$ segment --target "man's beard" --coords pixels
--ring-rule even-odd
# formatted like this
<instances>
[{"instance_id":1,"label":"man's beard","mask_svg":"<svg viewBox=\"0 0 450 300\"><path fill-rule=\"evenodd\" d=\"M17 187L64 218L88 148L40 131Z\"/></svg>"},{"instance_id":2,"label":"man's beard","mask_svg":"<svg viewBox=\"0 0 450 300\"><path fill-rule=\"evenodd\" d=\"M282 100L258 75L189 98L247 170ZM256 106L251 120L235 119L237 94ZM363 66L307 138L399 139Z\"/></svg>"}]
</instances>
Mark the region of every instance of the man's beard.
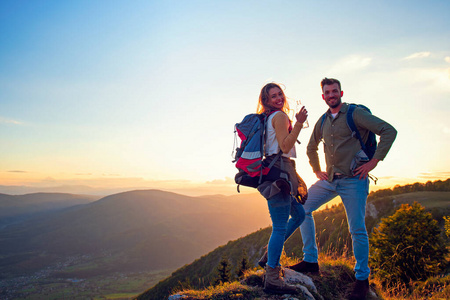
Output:
<instances>
[{"instance_id":1,"label":"man's beard","mask_svg":"<svg viewBox=\"0 0 450 300\"><path fill-rule=\"evenodd\" d=\"M336 104L332 105L331 105L329 101L331 100L335 100L333 99L329 99L327 102L327 103L330 108L334 108L338 107L341 103L341 98L339 98L341 97L337 98Z\"/></svg>"}]
</instances>

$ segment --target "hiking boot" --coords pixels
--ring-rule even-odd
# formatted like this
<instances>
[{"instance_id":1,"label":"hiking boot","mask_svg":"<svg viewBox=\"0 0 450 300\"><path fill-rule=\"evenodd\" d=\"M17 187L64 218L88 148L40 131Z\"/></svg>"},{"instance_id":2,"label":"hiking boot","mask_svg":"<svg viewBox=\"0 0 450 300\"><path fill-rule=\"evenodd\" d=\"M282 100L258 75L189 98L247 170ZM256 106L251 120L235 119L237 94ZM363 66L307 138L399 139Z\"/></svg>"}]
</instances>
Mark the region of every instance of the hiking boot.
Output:
<instances>
[{"instance_id":1,"label":"hiking boot","mask_svg":"<svg viewBox=\"0 0 450 300\"><path fill-rule=\"evenodd\" d=\"M362 300L366 299L366 296L369 290L369 283L368 279L364 280L356 280L353 291L352 292L349 296L348 299L351 300Z\"/></svg>"},{"instance_id":2,"label":"hiking boot","mask_svg":"<svg viewBox=\"0 0 450 300\"><path fill-rule=\"evenodd\" d=\"M281 267L272 268L268 265L266 265L265 270L266 270L264 286L264 292L271 294L293 294L297 293L297 289L295 286L287 284L280 275Z\"/></svg>"},{"instance_id":3,"label":"hiking boot","mask_svg":"<svg viewBox=\"0 0 450 300\"><path fill-rule=\"evenodd\" d=\"M318 263L310 263L305 261L301 261L301 262L291 266L286 267L297 272L306 273L318 273L319 271L319 267Z\"/></svg>"},{"instance_id":4,"label":"hiking boot","mask_svg":"<svg viewBox=\"0 0 450 300\"><path fill-rule=\"evenodd\" d=\"M265 267L268 261L268 253L267 246L265 247L266 249L263 255L258 262L258 265L262 267L262 268L266 268Z\"/></svg>"}]
</instances>

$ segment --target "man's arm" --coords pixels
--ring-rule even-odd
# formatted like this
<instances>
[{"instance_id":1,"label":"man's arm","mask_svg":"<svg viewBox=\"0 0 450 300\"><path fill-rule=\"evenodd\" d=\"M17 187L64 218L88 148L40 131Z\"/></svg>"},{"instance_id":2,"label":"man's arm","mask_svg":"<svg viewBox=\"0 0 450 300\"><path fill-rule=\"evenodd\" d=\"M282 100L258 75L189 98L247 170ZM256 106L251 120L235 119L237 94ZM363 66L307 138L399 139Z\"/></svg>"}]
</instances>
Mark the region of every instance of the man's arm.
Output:
<instances>
[{"instance_id":1,"label":"man's arm","mask_svg":"<svg viewBox=\"0 0 450 300\"><path fill-rule=\"evenodd\" d=\"M397 133L396 129L391 125L385 121L371 114L364 109L355 109L354 116L355 124L366 129L371 131L380 136L380 141L378 144L377 149L373 157L370 161L363 165L355 169L355 175L360 175L360 179L367 178L369 172L373 170L377 165L379 161L384 159L391 147L396 137Z\"/></svg>"},{"instance_id":2,"label":"man's arm","mask_svg":"<svg viewBox=\"0 0 450 300\"><path fill-rule=\"evenodd\" d=\"M309 142L307 146L307 155L309 159L309 162L312 167L313 171L316 175L318 179L323 180L327 180L328 176L327 172L322 172L321 170L319 158L318 153L318 145L320 142L322 137L321 126L321 119L319 119L319 121L315 124L314 129L311 135Z\"/></svg>"}]
</instances>

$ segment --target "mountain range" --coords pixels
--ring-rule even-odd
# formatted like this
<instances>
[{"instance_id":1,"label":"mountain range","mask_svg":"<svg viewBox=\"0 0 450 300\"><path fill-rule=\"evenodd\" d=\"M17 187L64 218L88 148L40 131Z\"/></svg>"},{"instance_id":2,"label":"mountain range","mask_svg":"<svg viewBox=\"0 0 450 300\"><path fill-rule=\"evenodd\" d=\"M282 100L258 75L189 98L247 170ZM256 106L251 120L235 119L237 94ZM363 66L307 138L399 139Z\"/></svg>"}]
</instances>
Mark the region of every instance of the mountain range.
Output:
<instances>
[{"instance_id":1,"label":"mountain range","mask_svg":"<svg viewBox=\"0 0 450 300\"><path fill-rule=\"evenodd\" d=\"M252 267L257 266L257 262L263 253L271 234L271 226L249 234L219 247L197 259L190 264L176 270L168 277L138 296L136 300L152 300L167 299L169 295L183 289L203 289L213 284L218 275L219 262L226 257L231 267L231 274L235 277L245 254ZM446 191L429 191L409 192L398 194L375 193L369 196L366 211L366 224L369 234L381 219L391 215L403 204L410 204L418 202L425 207L432 215L434 219L442 221L442 216L450 215L450 193L447 187ZM351 240L343 204L342 203L324 209L315 213L316 236L320 252L335 257L343 256L345 257L352 256ZM285 242L284 249L286 255L300 260L302 256L302 240L298 230ZM450 179L446 182L450 185ZM320 278L326 281L328 278ZM340 299L334 297L329 299Z\"/></svg>"},{"instance_id":2,"label":"mountain range","mask_svg":"<svg viewBox=\"0 0 450 300\"><path fill-rule=\"evenodd\" d=\"M8 216L10 223L0 231L0 277L9 277L29 273L65 261L70 257L77 257L77 263L71 265L70 276L86 276L117 272L166 269L174 269L192 261L196 258L227 242L269 225L270 220L265 201L259 194L228 196L211 196L193 197L157 190L137 190L107 196L96 201L93 197L62 194L32 194L20 196L0 195L0 207L5 208L2 216Z\"/></svg>"},{"instance_id":3,"label":"mountain range","mask_svg":"<svg viewBox=\"0 0 450 300\"><path fill-rule=\"evenodd\" d=\"M125 283L128 274L139 274L140 286L133 286L127 283L128 298L153 286L155 287L141 295L156 300L163 293L165 298L174 287L181 283L190 285L195 280L206 284L213 279L217 265L223 254L227 255L235 267L243 255L242 250L246 249L251 262L256 263L270 235L270 220L266 200L256 193L231 196L216 195L193 197L157 190L134 190L104 197L53 193L41 193L22 195L12 195L0 194L0 298L22 291L22 295L27 295L52 292L57 281L61 290L84 291L86 297L103 296L102 283L109 276L107 284L112 292L124 291L116 283L117 273ZM431 209L434 216L449 215L450 179L445 182L438 182L428 185L412 185L377 191L369 196L366 225L372 229L383 216L389 215L401 203L417 201ZM320 247L329 253L340 252L351 247L351 241L346 226L345 213L341 207L333 206L317 213L316 225ZM286 245L286 253L297 257L301 255L301 237L296 232ZM154 286L160 280L173 272L172 276ZM39 287L35 291L29 290L30 286ZM74 286L73 280L79 283Z\"/></svg>"},{"instance_id":4,"label":"mountain range","mask_svg":"<svg viewBox=\"0 0 450 300\"><path fill-rule=\"evenodd\" d=\"M78 195L63 193L32 193L34 194L16 195L0 194L0 228L16 223L19 223L27 219L36 217L42 214L45 214L60 211L73 206L87 204L100 198L96 196Z\"/></svg>"}]
</instances>

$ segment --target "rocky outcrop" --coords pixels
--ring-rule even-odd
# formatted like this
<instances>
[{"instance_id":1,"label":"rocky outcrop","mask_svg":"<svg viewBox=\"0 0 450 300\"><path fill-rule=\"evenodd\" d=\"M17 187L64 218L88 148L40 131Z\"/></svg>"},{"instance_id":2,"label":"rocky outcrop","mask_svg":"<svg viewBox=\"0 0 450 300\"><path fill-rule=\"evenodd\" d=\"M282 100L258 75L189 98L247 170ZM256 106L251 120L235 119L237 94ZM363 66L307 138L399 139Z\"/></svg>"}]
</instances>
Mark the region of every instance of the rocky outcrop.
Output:
<instances>
[{"instance_id":1,"label":"rocky outcrop","mask_svg":"<svg viewBox=\"0 0 450 300\"><path fill-rule=\"evenodd\" d=\"M369 216L375 219L377 218L378 214L378 213L377 209L373 203L369 202L368 202L366 206L366 216Z\"/></svg>"},{"instance_id":2,"label":"rocky outcrop","mask_svg":"<svg viewBox=\"0 0 450 300\"><path fill-rule=\"evenodd\" d=\"M345 294L353 287L354 281L348 277L348 272L339 273L338 270L341 267L332 267L335 272L330 272L330 269L326 269L319 275L312 275L313 277L288 269L284 269L284 280L288 283L296 286L298 290L297 294L274 295L266 294L263 289L264 270L253 271L240 281L236 289L232 291L233 295L228 298L224 298L223 294L217 294L215 298L225 299L247 299L270 300L304 300L345 299ZM193 296L192 291L184 294L181 292L170 296L167 300L177 300L181 299L188 300L208 299L203 296ZM320 295L320 291L314 282L323 284L324 281L334 286L334 291L330 292L329 287L324 290L322 285L322 291L329 294ZM380 300L372 286L367 296L366 300ZM330 281L327 276L340 277L337 281Z\"/></svg>"},{"instance_id":3,"label":"rocky outcrop","mask_svg":"<svg viewBox=\"0 0 450 300\"><path fill-rule=\"evenodd\" d=\"M311 300L323 300L324 298L319 294L317 289L311 277L301 273L288 269L284 269L284 280L288 283L294 285L298 288L298 293L295 295L291 295L287 294L283 295L273 295L267 294L263 292L263 279L264 271L260 270L254 275L248 277L242 280L241 284L250 286L258 295L258 299L265 300L300 300L304 299ZM177 299L195 300L196 298L186 295L181 294L183 293L179 293L170 296L167 300L179 300Z\"/></svg>"}]
</instances>

